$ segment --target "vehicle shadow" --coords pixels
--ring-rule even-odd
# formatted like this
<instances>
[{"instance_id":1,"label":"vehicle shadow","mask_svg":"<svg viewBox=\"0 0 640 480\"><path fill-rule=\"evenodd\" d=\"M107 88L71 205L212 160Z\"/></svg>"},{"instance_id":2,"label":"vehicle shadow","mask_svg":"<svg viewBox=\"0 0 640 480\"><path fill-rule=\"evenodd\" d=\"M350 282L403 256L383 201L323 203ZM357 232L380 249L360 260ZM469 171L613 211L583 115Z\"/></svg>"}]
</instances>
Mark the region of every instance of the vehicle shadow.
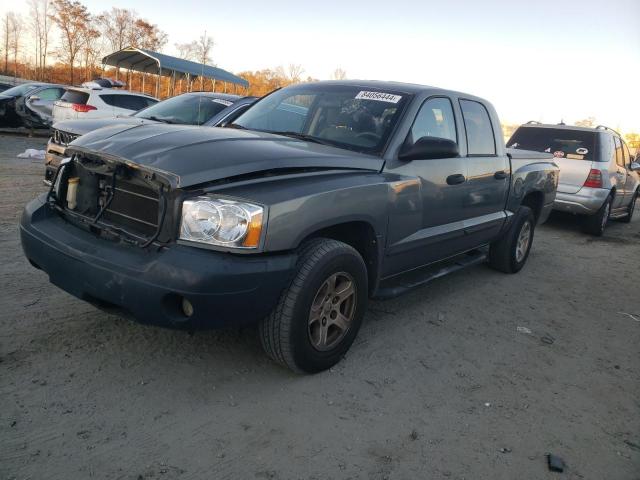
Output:
<instances>
[{"instance_id":1,"label":"vehicle shadow","mask_svg":"<svg viewBox=\"0 0 640 480\"><path fill-rule=\"evenodd\" d=\"M556 229L560 229L566 231L581 232L584 224L584 217L563 212L553 211L544 225Z\"/></svg>"}]
</instances>

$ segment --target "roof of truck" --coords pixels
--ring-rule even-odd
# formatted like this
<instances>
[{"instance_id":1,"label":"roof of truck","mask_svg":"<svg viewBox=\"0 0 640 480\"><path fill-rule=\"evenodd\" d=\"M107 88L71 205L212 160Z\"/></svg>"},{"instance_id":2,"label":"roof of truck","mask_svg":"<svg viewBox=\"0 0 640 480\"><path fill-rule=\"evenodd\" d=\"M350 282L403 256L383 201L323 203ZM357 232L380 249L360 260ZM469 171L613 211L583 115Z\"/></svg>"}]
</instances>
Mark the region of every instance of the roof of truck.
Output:
<instances>
[{"instance_id":1,"label":"roof of truck","mask_svg":"<svg viewBox=\"0 0 640 480\"><path fill-rule=\"evenodd\" d=\"M388 90L412 95L431 92L435 92L445 94L452 94L458 96L482 101L486 103L491 103L486 100L475 95L444 88L419 84L390 81L368 80L330 80L314 82L295 84L285 88L294 88L298 87L303 88L309 85L334 85L353 86L365 88L372 88L380 90Z\"/></svg>"}]
</instances>

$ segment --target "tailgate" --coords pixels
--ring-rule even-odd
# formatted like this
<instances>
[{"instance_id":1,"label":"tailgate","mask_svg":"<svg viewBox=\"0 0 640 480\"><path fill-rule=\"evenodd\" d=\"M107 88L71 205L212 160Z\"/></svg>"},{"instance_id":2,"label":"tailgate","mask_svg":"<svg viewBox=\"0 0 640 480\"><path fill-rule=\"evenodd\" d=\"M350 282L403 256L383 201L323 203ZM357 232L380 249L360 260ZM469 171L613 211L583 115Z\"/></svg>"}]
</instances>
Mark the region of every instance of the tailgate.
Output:
<instances>
[{"instance_id":1,"label":"tailgate","mask_svg":"<svg viewBox=\"0 0 640 480\"><path fill-rule=\"evenodd\" d=\"M563 158L555 158L554 162L559 166L560 170L558 189L558 192L567 193L577 193L583 186L589 174L592 167L592 162L588 161Z\"/></svg>"},{"instance_id":2,"label":"tailgate","mask_svg":"<svg viewBox=\"0 0 640 480\"><path fill-rule=\"evenodd\" d=\"M71 107L74 104L59 100L54 103L53 112L53 118L54 122L64 120L77 119L78 113Z\"/></svg>"}]
</instances>

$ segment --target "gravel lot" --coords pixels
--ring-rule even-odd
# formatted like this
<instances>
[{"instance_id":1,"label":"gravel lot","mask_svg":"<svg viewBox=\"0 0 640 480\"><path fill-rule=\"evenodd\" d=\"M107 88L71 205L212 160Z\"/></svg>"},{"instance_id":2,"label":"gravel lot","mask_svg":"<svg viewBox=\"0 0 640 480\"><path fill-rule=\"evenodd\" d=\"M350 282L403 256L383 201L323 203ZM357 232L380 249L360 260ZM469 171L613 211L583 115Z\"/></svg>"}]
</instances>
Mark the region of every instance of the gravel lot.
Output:
<instances>
[{"instance_id":1,"label":"gravel lot","mask_svg":"<svg viewBox=\"0 0 640 480\"><path fill-rule=\"evenodd\" d=\"M254 330L187 333L142 326L101 312L50 285L45 274L32 268L21 254L17 225L23 205L42 190L43 162L15 158L27 148L44 148L44 140L0 135L0 479L440 479L640 479L640 214L631 224L613 223L601 239L585 236L572 216L556 216L539 228L527 267L513 277L479 266L451 275L395 300L371 303L362 331L346 359L330 371L313 376L296 376L270 362L263 354ZM545 452L561 455L568 467L562 475L546 470Z\"/></svg>"}]
</instances>

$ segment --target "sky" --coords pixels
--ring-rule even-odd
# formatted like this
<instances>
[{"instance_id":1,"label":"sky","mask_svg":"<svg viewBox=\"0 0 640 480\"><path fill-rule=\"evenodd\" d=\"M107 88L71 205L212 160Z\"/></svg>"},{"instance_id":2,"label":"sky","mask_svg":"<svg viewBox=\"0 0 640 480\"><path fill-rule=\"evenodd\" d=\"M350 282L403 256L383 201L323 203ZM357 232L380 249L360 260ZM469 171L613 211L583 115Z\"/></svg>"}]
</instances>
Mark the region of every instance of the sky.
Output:
<instances>
[{"instance_id":1,"label":"sky","mask_svg":"<svg viewBox=\"0 0 640 480\"><path fill-rule=\"evenodd\" d=\"M481 0L397 1L325 0L321 1L257 0L226 2L187 0L82 0L92 13L99 13L113 6L132 9L168 33L169 41L163 52L175 54L174 44L194 40L205 31L214 38L213 61L220 67L233 72L302 64L306 75L327 80L338 66L344 69L349 79L377 79L417 83L462 91L482 97L493 103L504 123L521 123L530 120L570 123L593 116L597 122L625 132L640 132L640 0L547 0L529 1ZM0 13L11 9L27 15L27 2L0 1Z\"/></svg>"}]
</instances>

